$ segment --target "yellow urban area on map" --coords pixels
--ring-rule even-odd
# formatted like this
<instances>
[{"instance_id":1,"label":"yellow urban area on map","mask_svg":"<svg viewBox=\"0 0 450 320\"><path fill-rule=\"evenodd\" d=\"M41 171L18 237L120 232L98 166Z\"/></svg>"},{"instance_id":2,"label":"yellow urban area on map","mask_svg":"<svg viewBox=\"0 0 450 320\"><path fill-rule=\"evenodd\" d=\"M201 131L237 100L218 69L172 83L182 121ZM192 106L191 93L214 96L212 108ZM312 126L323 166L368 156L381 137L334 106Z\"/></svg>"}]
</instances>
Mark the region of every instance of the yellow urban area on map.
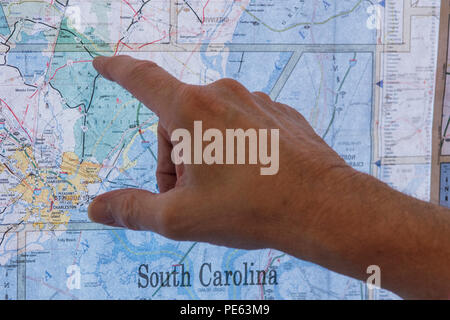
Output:
<instances>
[{"instance_id":1,"label":"yellow urban area on map","mask_svg":"<svg viewBox=\"0 0 450 320\"><path fill-rule=\"evenodd\" d=\"M73 206L77 206L81 202L81 193L87 193L87 185L100 181L98 175L101 165L88 162L80 163L79 159L75 153L69 152L64 153L60 170L55 179L55 172L48 171L44 171L38 175L32 174L27 174L31 168L31 166L35 166L35 160L29 155L32 154L30 147L22 150L17 150L11 158L15 161L17 171L26 177L15 187L10 191L21 195L21 200L26 201L29 205L26 216L22 219L26 222L32 219L34 226L41 229L47 224L54 225L67 224L70 219L68 211L63 209L62 202L66 205L69 203ZM50 201L50 207L47 205Z\"/></svg>"}]
</instances>

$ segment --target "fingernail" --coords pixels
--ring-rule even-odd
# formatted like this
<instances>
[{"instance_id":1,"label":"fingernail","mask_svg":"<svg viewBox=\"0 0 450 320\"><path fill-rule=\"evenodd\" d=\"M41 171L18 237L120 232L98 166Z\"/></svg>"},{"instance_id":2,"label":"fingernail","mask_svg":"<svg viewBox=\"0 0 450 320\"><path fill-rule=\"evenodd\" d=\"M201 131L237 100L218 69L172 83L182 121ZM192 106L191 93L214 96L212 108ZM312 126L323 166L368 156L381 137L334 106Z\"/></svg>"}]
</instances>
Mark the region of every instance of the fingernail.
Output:
<instances>
[{"instance_id":1,"label":"fingernail","mask_svg":"<svg viewBox=\"0 0 450 320\"><path fill-rule=\"evenodd\" d=\"M90 219L94 222L102 224L111 225L115 223L112 213L110 202L106 200L101 197L96 197L88 207L88 215Z\"/></svg>"}]
</instances>

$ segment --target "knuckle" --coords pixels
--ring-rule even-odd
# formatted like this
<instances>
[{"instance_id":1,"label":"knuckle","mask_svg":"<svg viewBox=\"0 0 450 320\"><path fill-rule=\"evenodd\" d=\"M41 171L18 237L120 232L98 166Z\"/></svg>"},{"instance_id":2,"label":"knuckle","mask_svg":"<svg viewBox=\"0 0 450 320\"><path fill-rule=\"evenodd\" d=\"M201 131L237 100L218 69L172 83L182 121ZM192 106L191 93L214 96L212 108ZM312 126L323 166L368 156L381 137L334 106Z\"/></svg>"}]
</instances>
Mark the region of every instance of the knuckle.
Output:
<instances>
[{"instance_id":1,"label":"knuckle","mask_svg":"<svg viewBox=\"0 0 450 320\"><path fill-rule=\"evenodd\" d=\"M139 219L139 213L137 205L137 200L134 194L126 195L121 203L121 211L122 215L121 218L121 222L126 229L136 230L140 230Z\"/></svg>"},{"instance_id":2,"label":"knuckle","mask_svg":"<svg viewBox=\"0 0 450 320\"><path fill-rule=\"evenodd\" d=\"M254 93L253 91L253 95L257 96L257 97L261 98L266 101L272 101L272 100L269 95L263 92L259 91L255 91Z\"/></svg>"},{"instance_id":3,"label":"knuckle","mask_svg":"<svg viewBox=\"0 0 450 320\"><path fill-rule=\"evenodd\" d=\"M154 69L159 67L156 63L149 61L140 61L135 64L135 65L131 67L129 71L129 75L135 79L143 79L146 75Z\"/></svg>"},{"instance_id":4,"label":"knuckle","mask_svg":"<svg viewBox=\"0 0 450 320\"><path fill-rule=\"evenodd\" d=\"M186 85L179 90L177 95L174 100L175 106L176 104L176 109L181 117L184 119L189 119L193 118L194 114L194 106L196 105L195 100L196 102L198 94L195 89L188 85Z\"/></svg>"},{"instance_id":5,"label":"knuckle","mask_svg":"<svg viewBox=\"0 0 450 320\"><path fill-rule=\"evenodd\" d=\"M241 92L245 91L246 93L248 92L246 88L239 82L233 79L229 78L223 78L212 83L211 86L222 89L222 88L230 90L237 92Z\"/></svg>"},{"instance_id":6,"label":"knuckle","mask_svg":"<svg viewBox=\"0 0 450 320\"><path fill-rule=\"evenodd\" d=\"M226 110L225 105L219 102L216 95L212 92L206 88L201 86L187 86L181 91L180 102L178 108L183 117L191 120L195 118L198 120L203 116L208 114L217 115L223 114Z\"/></svg>"},{"instance_id":7,"label":"knuckle","mask_svg":"<svg viewBox=\"0 0 450 320\"><path fill-rule=\"evenodd\" d=\"M239 82L233 79L227 78L219 80L212 84L212 88L216 91L216 96L220 97L217 100L219 104L218 109L225 107L225 112L229 113L230 111L232 112L233 108L229 108L229 106L232 106L240 108L244 106L248 108L253 109L258 106L257 100L253 94L243 85Z\"/></svg>"},{"instance_id":8,"label":"knuckle","mask_svg":"<svg viewBox=\"0 0 450 320\"><path fill-rule=\"evenodd\" d=\"M301 119L305 120L305 119L301 113L299 111L292 107L288 105L282 103L278 103L277 101L276 106L284 112L291 114L289 115L294 115L300 118Z\"/></svg>"}]
</instances>

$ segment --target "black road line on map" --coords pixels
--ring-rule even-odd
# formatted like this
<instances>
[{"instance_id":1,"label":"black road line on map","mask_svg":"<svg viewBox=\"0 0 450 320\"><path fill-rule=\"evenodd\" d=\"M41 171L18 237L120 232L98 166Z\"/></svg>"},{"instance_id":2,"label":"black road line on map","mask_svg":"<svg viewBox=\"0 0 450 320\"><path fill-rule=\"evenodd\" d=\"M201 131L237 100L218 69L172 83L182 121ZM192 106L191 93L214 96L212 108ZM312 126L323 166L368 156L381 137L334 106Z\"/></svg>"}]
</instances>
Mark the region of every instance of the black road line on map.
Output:
<instances>
[{"instance_id":1,"label":"black road line on map","mask_svg":"<svg viewBox=\"0 0 450 320\"><path fill-rule=\"evenodd\" d=\"M188 256L195 246L197 246L198 242L194 242L191 246L186 252L183 257L182 257L178 263L178 265L182 264L187 257ZM152 298L157 294L162 287L162 283L155 291L152 295Z\"/></svg>"},{"instance_id":2,"label":"black road line on map","mask_svg":"<svg viewBox=\"0 0 450 320\"><path fill-rule=\"evenodd\" d=\"M87 112L90 110L92 103L96 88L96 82L100 75L98 72L94 79L93 83L93 87L90 99L89 104L86 109L86 113Z\"/></svg>"},{"instance_id":3,"label":"black road line on map","mask_svg":"<svg viewBox=\"0 0 450 320\"><path fill-rule=\"evenodd\" d=\"M4 232L1 240L0 241L0 247L4 241L4 240L6 237L7 233L13 229L13 227L8 228L5 232Z\"/></svg>"},{"instance_id":4,"label":"black road line on map","mask_svg":"<svg viewBox=\"0 0 450 320\"><path fill-rule=\"evenodd\" d=\"M80 39L80 43L85 51L93 58L95 58L91 51L86 47L86 45L80 37L76 34L70 30L65 28L60 28L59 30L62 31L67 32L71 34L76 38ZM43 25L54 30L58 30L58 29L57 27L38 21L36 21L29 19L24 19L24 21L27 21L32 23L39 24Z\"/></svg>"},{"instance_id":5,"label":"black road line on map","mask_svg":"<svg viewBox=\"0 0 450 320\"><path fill-rule=\"evenodd\" d=\"M125 144L123 144L122 147L116 157L112 165L112 168L111 169L107 174L103 180L107 180L109 177L109 176L111 173L115 168L115 166L119 157L123 150L125 146Z\"/></svg>"},{"instance_id":6,"label":"black road line on map","mask_svg":"<svg viewBox=\"0 0 450 320\"><path fill-rule=\"evenodd\" d=\"M2 239L0 241L0 246L1 246L3 242L6 237L7 233L11 231L14 227L14 226L9 228L3 233ZM17 225L16 223L15 227L17 227L21 225L22 223L23 225L24 220L21 220Z\"/></svg>"},{"instance_id":7,"label":"black road line on map","mask_svg":"<svg viewBox=\"0 0 450 320\"><path fill-rule=\"evenodd\" d=\"M137 20L134 20L134 16L130 24L126 29L127 33L132 26L140 21L140 17L139 16ZM138 13L142 13L142 11L146 4L147 4L153 0L147 0L149 1L144 1L144 2L137 12ZM125 36L123 36L119 39L118 43L123 42L121 41L125 39ZM85 49L87 50L86 47ZM88 53L90 54L89 51Z\"/></svg>"},{"instance_id":8,"label":"black road line on map","mask_svg":"<svg viewBox=\"0 0 450 320\"><path fill-rule=\"evenodd\" d=\"M136 11L137 13L142 14L142 11L145 6L146 5L152 1L153 0L147 0L149 1L144 1L140 8ZM126 31L130 31L129 30L133 25L138 23L140 21L140 17L138 17L136 21L134 18L134 16L132 20L132 21L128 27L127 27Z\"/></svg>"},{"instance_id":9,"label":"black road line on map","mask_svg":"<svg viewBox=\"0 0 450 320\"><path fill-rule=\"evenodd\" d=\"M9 52L11 48L8 44L9 41L15 32L16 30L17 25L19 21L19 20L15 22L14 25L13 29L11 33L5 41L6 42L0 42L4 45L7 46L7 49L4 54L5 58L5 63L4 63L0 65L5 66L6 64L6 57ZM19 71L20 73L20 70Z\"/></svg>"},{"instance_id":10,"label":"black road line on map","mask_svg":"<svg viewBox=\"0 0 450 320\"><path fill-rule=\"evenodd\" d=\"M5 56L7 55L11 48L8 44L7 44L15 32L16 30L17 25L19 21L19 20L15 22L14 25L13 29L11 33L5 41L4 43L2 41L2 45L3 44L8 48L4 54L5 54ZM6 57L5 60L6 62Z\"/></svg>"},{"instance_id":11,"label":"black road line on map","mask_svg":"<svg viewBox=\"0 0 450 320\"><path fill-rule=\"evenodd\" d=\"M238 71L239 74L241 71L242 65L244 61L244 56L245 52L246 51L242 52L242 55L240 61L239 61L240 63Z\"/></svg>"},{"instance_id":12,"label":"black road line on map","mask_svg":"<svg viewBox=\"0 0 450 320\"><path fill-rule=\"evenodd\" d=\"M85 107L85 104L83 103L81 103L77 105L72 107L73 106L70 106L66 101L65 105L70 109L76 109L82 106L84 110ZM51 88L58 92L62 99L65 99L63 95L59 89L55 87L50 83L49 82L50 87L53 87Z\"/></svg>"},{"instance_id":13,"label":"black road line on map","mask_svg":"<svg viewBox=\"0 0 450 320\"><path fill-rule=\"evenodd\" d=\"M85 128L87 121L87 116L92 104L93 99L96 89L96 82L100 75L101 74L97 74L94 79L92 91L88 107L83 102L75 106L70 106L66 101L65 105L70 109L75 109L83 106L84 112L84 116L83 125ZM93 54L86 47L82 40L75 33L68 29L62 28L62 24L63 18L59 28L59 32L63 31L71 34L76 38L80 39L80 43L88 54L93 58L95 58ZM82 129L82 156L81 163L83 163L85 155L85 150L86 132ZM37 22L30 19L25 19L28 21L34 23L38 23L53 29L58 30L58 28L41 22ZM62 98L65 99L61 91L55 87L49 82L50 86L59 93ZM152 0L149 0L142 5L141 9L149 2ZM68 0L65 7L68 5L69 1ZM59 39L59 33L57 37Z\"/></svg>"},{"instance_id":14,"label":"black road line on map","mask_svg":"<svg viewBox=\"0 0 450 320\"><path fill-rule=\"evenodd\" d=\"M4 44L6 45L14 34L16 30L17 26L17 24L21 21L23 20L18 20L14 23L13 28L13 29L11 33L5 41Z\"/></svg>"},{"instance_id":15,"label":"black road line on map","mask_svg":"<svg viewBox=\"0 0 450 320\"><path fill-rule=\"evenodd\" d=\"M121 187L119 188L128 188L139 189L140 187L141 186L127 184L123 183L116 182L109 180L107 180L105 181L111 184L118 185Z\"/></svg>"},{"instance_id":16,"label":"black road line on map","mask_svg":"<svg viewBox=\"0 0 450 320\"><path fill-rule=\"evenodd\" d=\"M57 0L54 1L56 2L63 7L66 7L68 5L68 1L67 0L66 5L63 4Z\"/></svg>"},{"instance_id":17,"label":"black road line on map","mask_svg":"<svg viewBox=\"0 0 450 320\"><path fill-rule=\"evenodd\" d=\"M13 176L19 180L21 180L8 166L6 163L3 163L3 164L9 173Z\"/></svg>"},{"instance_id":18,"label":"black road line on map","mask_svg":"<svg viewBox=\"0 0 450 320\"><path fill-rule=\"evenodd\" d=\"M334 122L335 122L336 116L337 107L339 99L339 95L341 92L341 90L353 66L350 64L341 82L337 92L334 104L334 108L333 110L332 117L326 130L323 136L322 135L322 139L325 139L329 132ZM357 53L355 51L353 58L354 59L358 58L357 57Z\"/></svg>"},{"instance_id":19,"label":"black road line on map","mask_svg":"<svg viewBox=\"0 0 450 320\"><path fill-rule=\"evenodd\" d=\"M139 22L139 18L138 20L134 20L134 18L126 30L126 31L130 31L128 30L135 24Z\"/></svg>"},{"instance_id":20,"label":"black road line on map","mask_svg":"<svg viewBox=\"0 0 450 320\"><path fill-rule=\"evenodd\" d=\"M203 21L202 20L197 13L186 0L183 0L184 2L190 9L195 15L200 23L203 24Z\"/></svg>"},{"instance_id":21,"label":"black road line on map","mask_svg":"<svg viewBox=\"0 0 450 320\"><path fill-rule=\"evenodd\" d=\"M23 198L24 194L23 192L22 195L19 197L18 197L12 202L5 207L0 213L0 215L4 214L8 208L9 208ZM15 175L13 176L17 178L19 178L15 176Z\"/></svg>"},{"instance_id":22,"label":"black road line on map","mask_svg":"<svg viewBox=\"0 0 450 320\"><path fill-rule=\"evenodd\" d=\"M65 105L70 109L76 109L80 107L83 107L84 111L84 117L83 124L84 128L86 126L88 113L92 105L93 98L95 94L96 88L96 82L100 75L101 74L97 74L94 79L92 92L90 98L89 105L87 106L83 103L81 103L77 105L72 107L66 101ZM83 129L82 132L82 156L81 163L83 163L85 155L85 141L86 133ZM50 83L49 84L50 86L59 93L62 98L64 99L64 97L60 90L56 88Z\"/></svg>"},{"instance_id":23,"label":"black road line on map","mask_svg":"<svg viewBox=\"0 0 450 320\"><path fill-rule=\"evenodd\" d=\"M9 205L5 206L5 207L0 213L0 215L4 214L6 211L10 206L11 205Z\"/></svg>"},{"instance_id":24,"label":"black road line on map","mask_svg":"<svg viewBox=\"0 0 450 320\"><path fill-rule=\"evenodd\" d=\"M13 28L13 30L6 40L5 43L5 45L8 41L9 43L9 41L15 32L16 30L17 25L20 20L19 20L15 22Z\"/></svg>"},{"instance_id":25,"label":"black road line on map","mask_svg":"<svg viewBox=\"0 0 450 320\"><path fill-rule=\"evenodd\" d=\"M5 60L5 63L1 64L1 66L5 66L13 68L17 70L18 71L21 78L24 82L24 85L35 88L39 88L37 86L26 83L22 73L20 69L15 66L7 64Z\"/></svg>"},{"instance_id":26,"label":"black road line on map","mask_svg":"<svg viewBox=\"0 0 450 320\"><path fill-rule=\"evenodd\" d=\"M35 21L31 19L30 19L27 18L23 20L26 21L37 24L40 24L55 30L57 30L57 27L50 25L40 21Z\"/></svg>"},{"instance_id":27,"label":"black road line on map","mask_svg":"<svg viewBox=\"0 0 450 320\"><path fill-rule=\"evenodd\" d=\"M146 0L148 1L143 1L143 3L141 7L136 11L141 14L142 14L142 11L145 6L153 0Z\"/></svg>"},{"instance_id":28,"label":"black road line on map","mask_svg":"<svg viewBox=\"0 0 450 320\"><path fill-rule=\"evenodd\" d=\"M87 107L85 107L85 113L84 117L83 126L85 127L87 123L87 119L88 113L92 105L93 98L95 94L96 88L96 82L100 75L101 74L97 74L95 78L94 77L93 87L89 103ZM81 163L83 163L85 155L85 145L86 133L82 128L82 156Z\"/></svg>"},{"instance_id":29,"label":"black road line on map","mask_svg":"<svg viewBox=\"0 0 450 320\"><path fill-rule=\"evenodd\" d=\"M76 38L80 39L80 43L85 51L93 58L95 58L90 50L88 49L87 48L85 44L80 37L73 32L68 29L62 28L61 27L60 31L64 31L69 33L73 35Z\"/></svg>"}]
</instances>

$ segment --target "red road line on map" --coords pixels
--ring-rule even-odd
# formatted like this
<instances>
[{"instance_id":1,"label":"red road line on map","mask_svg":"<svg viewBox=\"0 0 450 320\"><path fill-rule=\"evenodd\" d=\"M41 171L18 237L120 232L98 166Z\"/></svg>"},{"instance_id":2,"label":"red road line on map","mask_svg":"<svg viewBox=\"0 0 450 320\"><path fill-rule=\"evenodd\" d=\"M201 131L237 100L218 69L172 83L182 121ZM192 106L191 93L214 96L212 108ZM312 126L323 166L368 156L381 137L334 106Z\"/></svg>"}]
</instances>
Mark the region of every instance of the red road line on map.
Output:
<instances>
[{"instance_id":1,"label":"red road line on map","mask_svg":"<svg viewBox=\"0 0 450 320\"><path fill-rule=\"evenodd\" d=\"M29 108L29 104L27 104L26 110L25 110L21 124L22 126L24 122L27 115L28 110Z\"/></svg>"},{"instance_id":2,"label":"red road line on map","mask_svg":"<svg viewBox=\"0 0 450 320\"><path fill-rule=\"evenodd\" d=\"M53 80L56 75L57 72L64 68L68 66L68 64L67 63L62 66L57 68L52 76L48 81L49 82ZM83 60L79 61L73 61L72 64L85 63L90 63L94 60Z\"/></svg>"},{"instance_id":3,"label":"red road line on map","mask_svg":"<svg viewBox=\"0 0 450 320\"><path fill-rule=\"evenodd\" d=\"M203 8L203 16L202 25L205 21L205 10L208 5L210 1L211 0L208 0Z\"/></svg>"},{"instance_id":4,"label":"red road line on map","mask_svg":"<svg viewBox=\"0 0 450 320\"><path fill-rule=\"evenodd\" d=\"M70 297L78 300L79 298L76 296L71 294L68 290L64 290L57 287L51 285L47 283L40 279L38 279L28 276L25 277L28 279L34 281L43 285L47 287L56 291L57 292Z\"/></svg>"},{"instance_id":5,"label":"red road line on map","mask_svg":"<svg viewBox=\"0 0 450 320\"><path fill-rule=\"evenodd\" d=\"M39 90L40 89L36 89L34 93L28 98L31 99L36 95L36 94Z\"/></svg>"},{"instance_id":6,"label":"red road line on map","mask_svg":"<svg viewBox=\"0 0 450 320\"><path fill-rule=\"evenodd\" d=\"M166 36L162 38L148 43L142 45L137 48L137 49L141 49L146 46L156 43L166 38L168 36Z\"/></svg>"},{"instance_id":7,"label":"red road line on map","mask_svg":"<svg viewBox=\"0 0 450 320\"><path fill-rule=\"evenodd\" d=\"M132 10L135 14L136 16L138 13L131 5L127 0L123 0L123 2L125 2Z\"/></svg>"},{"instance_id":8,"label":"red road line on map","mask_svg":"<svg viewBox=\"0 0 450 320\"><path fill-rule=\"evenodd\" d=\"M57 72L64 68L68 66L68 64L67 63L62 66L57 68L52 76L48 81L47 83L51 82L54 78L56 76ZM80 61L74 61L70 64L86 63L89 63L93 61L94 60L82 60ZM39 90L38 88L29 98L30 99L31 99L36 95Z\"/></svg>"},{"instance_id":9,"label":"red road line on map","mask_svg":"<svg viewBox=\"0 0 450 320\"><path fill-rule=\"evenodd\" d=\"M34 188L30 186L26 180L28 177L26 177L20 181L19 185L24 184L25 184L25 186L29 188L32 192L34 192ZM10 171L10 172L20 180L15 174Z\"/></svg>"},{"instance_id":10,"label":"red road line on map","mask_svg":"<svg viewBox=\"0 0 450 320\"><path fill-rule=\"evenodd\" d=\"M79 250L79 246L81 241L82 231L80 231L78 239L77 244L75 251L75 253ZM77 257L75 256L73 260L73 263L71 264L75 265L76 263Z\"/></svg>"},{"instance_id":11,"label":"red road line on map","mask_svg":"<svg viewBox=\"0 0 450 320\"><path fill-rule=\"evenodd\" d=\"M163 40L169 36L170 36L176 33L177 32L173 32L169 34L168 34L161 38L157 40L144 44L138 47L138 49L140 49L146 46L157 43L158 42Z\"/></svg>"},{"instance_id":12,"label":"red road line on map","mask_svg":"<svg viewBox=\"0 0 450 320\"><path fill-rule=\"evenodd\" d=\"M116 47L115 51L113 55L114 56L116 56L119 50L120 46L120 44L122 44L131 50L135 50L132 47L126 44L120 39L117 43L115 47Z\"/></svg>"},{"instance_id":13,"label":"red road line on map","mask_svg":"<svg viewBox=\"0 0 450 320\"><path fill-rule=\"evenodd\" d=\"M123 42L120 43L123 44L123 45L131 50L134 50L132 47L127 44Z\"/></svg>"},{"instance_id":14,"label":"red road line on map","mask_svg":"<svg viewBox=\"0 0 450 320\"><path fill-rule=\"evenodd\" d=\"M13 172L5 162L4 164L3 164L8 171L13 175L15 176L15 174Z\"/></svg>"},{"instance_id":15,"label":"red road line on map","mask_svg":"<svg viewBox=\"0 0 450 320\"><path fill-rule=\"evenodd\" d=\"M116 45L116 48L114 53L113 56L116 56L118 52L119 46L121 42L121 40L119 40Z\"/></svg>"},{"instance_id":16,"label":"red road line on map","mask_svg":"<svg viewBox=\"0 0 450 320\"><path fill-rule=\"evenodd\" d=\"M51 52L52 52L51 56L48 62L47 63L47 68L45 74L45 76L47 76L51 69L52 62L55 54L55 51L56 45L58 41L61 30L60 28L56 29L58 30L56 35L54 43L53 43ZM36 130L37 124L37 119L38 119L37 115L39 107L39 104L36 104L36 106L34 109L35 113L34 115L34 119L35 119L33 128L31 132L33 133L34 137L36 137L37 133L37 128Z\"/></svg>"},{"instance_id":17,"label":"red road line on map","mask_svg":"<svg viewBox=\"0 0 450 320\"><path fill-rule=\"evenodd\" d=\"M184 75L184 71L185 71L188 64L190 60L193 56L193 55L196 51L202 44L201 42L197 44L194 51L192 51L186 61L184 62L182 70L179 76L179 80L182 81Z\"/></svg>"},{"instance_id":18,"label":"red road line on map","mask_svg":"<svg viewBox=\"0 0 450 320\"><path fill-rule=\"evenodd\" d=\"M272 253L272 250L270 249L268 254L269 258L269 260L266 267L264 271L264 276L265 277L270 266L271 266L273 257L270 257ZM261 278L263 275L261 274L258 280L258 283L260 283L261 300L264 300L264 286L261 281Z\"/></svg>"},{"instance_id":19,"label":"red road line on map","mask_svg":"<svg viewBox=\"0 0 450 320\"><path fill-rule=\"evenodd\" d=\"M22 125L20 121L14 112L8 104L1 98L0 97L0 101L7 107L14 117L22 129L27 135L29 138L31 142L33 142L32 138L30 136L27 131Z\"/></svg>"},{"instance_id":20,"label":"red road line on map","mask_svg":"<svg viewBox=\"0 0 450 320\"><path fill-rule=\"evenodd\" d=\"M163 40L169 36L170 36L176 33L177 32L173 32L169 34L167 34L161 38L141 45L135 48L134 48L129 45L125 43L120 40L118 42L116 45L116 48L114 53L113 56L116 56L119 50L120 44L121 44L128 48L129 49L134 51L139 50L146 46L154 44Z\"/></svg>"},{"instance_id":21,"label":"red road line on map","mask_svg":"<svg viewBox=\"0 0 450 320\"><path fill-rule=\"evenodd\" d=\"M5 166L10 173L12 175L18 179L19 180L20 180L20 184L19 184L20 186L23 182L33 193L34 189L26 182L26 178L25 178L22 180L8 167L6 163L2 164Z\"/></svg>"},{"instance_id":22,"label":"red road line on map","mask_svg":"<svg viewBox=\"0 0 450 320\"><path fill-rule=\"evenodd\" d=\"M124 2L129 6L134 13L134 14L133 18L137 16L139 13L139 12L135 10L127 0L121 0ZM144 20L148 21L148 20L142 13L142 18L143 16Z\"/></svg>"}]
</instances>

